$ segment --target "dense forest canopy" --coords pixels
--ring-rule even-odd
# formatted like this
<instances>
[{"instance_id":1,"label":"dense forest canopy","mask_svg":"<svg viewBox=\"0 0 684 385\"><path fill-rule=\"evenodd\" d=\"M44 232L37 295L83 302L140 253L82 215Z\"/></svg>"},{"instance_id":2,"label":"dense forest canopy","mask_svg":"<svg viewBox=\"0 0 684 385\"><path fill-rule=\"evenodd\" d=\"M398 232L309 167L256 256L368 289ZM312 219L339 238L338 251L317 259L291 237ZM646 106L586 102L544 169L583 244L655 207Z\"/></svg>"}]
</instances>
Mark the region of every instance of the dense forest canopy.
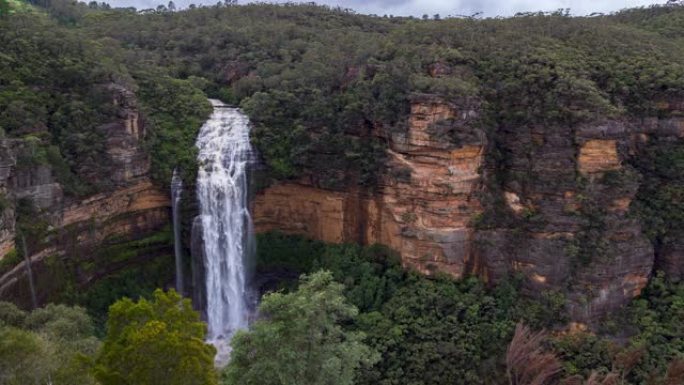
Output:
<instances>
[{"instance_id":1,"label":"dense forest canopy","mask_svg":"<svg viewBox=\"0 0 684 385\"><path fill-rule=\"evenodd\" d=\"M552 134L558 127L576 127L584 123L667 114L659 106L684 95L684 8L679 3L626 10L610 15L571 18L566 10L549 13L523 13L510 18L449 18L440 20L359 15L350 10L305 4L223 4L174 12L166 6L153 10L113 9L105 4L55 0L37 3L42 9L24 5L0 23L3 54L0 58L0 126L8 137L30 137L37 146L30 163L50 163L69 194L82 195L107 188L106 164L97 160L102 148L102 131L94 128L112 118L111 104L104 103L112 84L135 90L149 126L147 144L152 157L153 179L165 185L175 167L180 167L188 183L193 183L196 168L194 138L209 109L202 93L242 107L254 123L253 140L267 166L267 177L278 179L305 178L315 186L340 190L356 184L371 190L384 171L388 134L406 132L410 101L426 94L480 113L457 130L448 125L434 133L447 143L459 145L468 129L486 131L497 168L511 162L500 142L501 132L536 127ZM672 143L658 155L632 164L649 180L633 208L653 240L675 236L684 221L684 211L678 201L682 194L681 144ZM502 219L497 215L485 215L483 226ZM525 176L503 175L500 180ZM675 165L664 171L663 164Z\"/></svg>"},{"instance_id":2,"label":"dense forest canopy","mask_svg":"<svg viewBox=\"0 0 684 385\"><path fill-rule=\"evenodd\" d=\"M78 23L99 37L113 37L142 58L151 59L180 78L197 77L208 80L204 90L230 102L241 105L257 125L256 143L277 178L316 175L318 185L337 188L351 178L370 185L381 168L382 143L372 140L355 140L379 125L383 130L404 130L409 100L418 93L436 94L451 102L481 104L485 113L479 123L491 129L502 126L579 124L588 121L629 115L642 116L653 114L658 100L681 95L684 76L681 27L682 8L674 6L625 11L615 15L592 17L570 17L563 11L547 14L524 14L508 19L467 19L421 20L410 18L383 18L360 15L344 10L308 5L251 5L201 8L180 12L159 11L141 15L129 10L85 13ZM345 170L358 170L359 175L351 176Z\"/></svg>"},{"instance_id":3,"label":"dense forest canopy","mask_svg":"<svg viewBox=\"0 0 684 385\"><path fill-rule=\"evenodd\" d=\"M243 107L257 127L254 139L275 178L311 177L321 187L338 188L352 181L370 186L382 169L384 144L369 134L374 128L390 131L404 130L410 99L421 93L435 94L448 101L480 106L484 112L474 124L490 129L534 124L552 127L615 117L653 115L660 100L681 96L684 80L683 8L675 4L623 11L612 15L571 18L566 11L521 14L503 19L452 18L436 20L358 15L349 10L305 4L196 7L176 13L164 6L154 10L115 9L92 2L88 5L64 0L51 0L46 7L59 26L35 13L10 17L3 24L15 32L2 34L10 40L21 33L22 39L3 42L23 56L31 54L33 47L18 44L29 36L21 31L23 17L42 21L34 26L36 32L58 30L64 35L54 47L62 47L64 58L77 54L66 69L74 76L65 76L52 89L69 90L69 111L58 111L45 102L47 112L20 106L28 98L41 96L26 93L16 81L12 87L13 101L1 125L8 134L22 135L27 129L48 125L54 133L53 139L73 172L87 174L77 168L95 167L88 154L96 151L98 141L90 131L71 139L80 128L61 128L76 119L58 119L86 108L98 110L97 98L80 107L74 97L95 92L104 78L128 84L169 76L187 81L176 85L203 89L207 94ZM189 126L198 124L186 102L158 100L171 90L171 83L163 90L143 87L142 98L160 119L184 119ZM182 153L192 147L192 136L186 138L167 127L151 131L172 138L175 145L165 144L155 154L159 164L167 161L169 146ZM95 125L107 111L94 111L81 126ZM23 75L7 70L3 84L19 78ZM35 37L37 45L50 43L54 36ZM168 165L160 166L159 178L168 177ZM11 57L33 66L30 57ZM60 70L46 62L34 65ZM88 65L95 57L108 59ZM46 57L62 53L45 51ZM167 110L154 109L154 102Z\"/></svg>"},{"instance_id":4,"label":"dense forest canopy","mask_svg":"<svg viewBox=\"0 0 684 385\"><path fill-rule=\"evenodd\" d=\"M0 19L0 38L3 49L0 59L0 127L6 137L33 139L36 147L29 159L23 159L23 165L50 164L69 195L79 196L112 187L109 180L102 177L109 174L109 164L101 161L105 143L103 125L119 118L112 100L114 92L121 89L137 92L151 132L148 142L153 158L153 175L160 180L169 180L174 165L185 166L189 171L194 169L194 151L191 145L197 130L210 111L210 107L202 92L186 80L171 77L168 71L150 62L133 60L118 44L109 39L93 39L87 31L62 25L36 8L27 8ZM173 154L169 154L168 147L172 147Z\"/></svg>"},{"instance_id":5,"label":"dense forest canopy","mask_svg":"<svg viewBox=\"0 0 684 385\"><path fill-rule=\"evenodd\" d=\"M311 4L223 4L179 11L163 6L153 10L114 9L104 3L63 0L34 1L32 5L14 0L0 0L0 126L3 137L24 139L29 149L18 165L49 164L71 198L112 188L107 177L109 165L101 159L105 133L99 128L117 117L111 102L112 89L133 91L149 131L144 143L152 159L152 178L165 186L177 166L190 184L194 181L197 131L211 110L207 95L241 107L255 124L254 141L265 162L270 179L308 178L317 187L340 190L349 184L371 189L383 171L387 136L373 133L405 133L411 101L426 95L459 105L479 108L481 114L467 124L486 131L496 146L498 131L537 126L549 131L607 119L640 118L669 113L658 107L664 101L684 97L684 8L675 3L590 17L571 17L565 12L520 14L510 18L467 18L427 19L370 16ZM270 373L305 377L322 384L339 373L345 383L374 384L507 383L514 370L506 367L506 347L521 321L537 330L565 325L562 294L550 291L534 301L522 294L516 276L492 289L474 277L458 281L440 276L430 279L404 270L394 254L385 248L325 244L279 234L261 236L257 267L310 275L300 281L282 282L284 292L267 297L263 310L273 316L239 337L235 362L222 374L221 383L260 382L262 367L254 364L253 356L265 357ZM171 383L155 364L170 361L180 381L214 384L218 377L211 365L212 348L202 342L204 327L188 303L173 293L151 292L169 280L169 266L150 266L99 281L89 292L62 292L54 299L86 306L88 310L55 305L29 313L0 302L0 382L13 384L64 383L134 383L142 378L149 384ZM550 335L542 348L556 355L561 365L551 383L580 384L592 375L619 376L621 384L679 384L684 353L684 286L659 275L625 311L603 320L600 334ZM645 156L632 162L647 181L633 206L653 242L679 237L684 226L684 154L681 142L652 142ZM170 241L168 230L125 246L138 249ZM304 349L310 330L328 332L319 349ZM304 352L317 357L286 373L291 360ZM109 311L109 327L105 330L106 307L123 295L150 299L118 301ZM455 147L462 138L449 129L439 134ZM25 210L19 219L38 227L33 211ZM0 261L0 272L17 262L16 254ZM101 250L114 256L130 251L113 247ZM267 349L285 339L293 345ZM95 336L106 335L103 347ZM275 384L287 377L268 378Z\"/></svg>"},{"instance_id":6,"label":"dense forest canopy","mask_svg":"<svg viewBox=\"0 0 684 385\"><path fill-rule=\"evenodd\" d=\"M516 323L523 322L538 330L563 324L563 299L552 295L536 301L522 295L516 278L490 289L475 277L459 281L444 276L431 279L403 269L394 253L383 247L364 248L354 245L330 245L280 234L261 235L257 269L266 270L276 267L310 275L283 284L286 290L265 296L260 310L266 315L251 330L239 333L234 344L235 359L221 372L221 384L442 384L447 383L500 385L508 382L509 372L535 371L538 365L507 365L507 360L525 358L507 356L507 348L514 334ZM97 379L101 384L216 384L217 375L211 363L215 349L201 340L206 327L188 301L172 291L165 293L158 289L149 299L121 299L110 307L107 334L102 342L95 338L93 324L83 308L52 305L28 313L0 301L0 380L8 384L91 384ZM603 321L605 329L600 335L581 332L545 336L532 350L555 356L557 371L541 385L595 384L583 380L592 377L621 378L619 385L676 385L683 380L684 344L681 319L684 315L684 285L671 283L659 275L652 281L644 295L623 311Z\"/></svg>"}]
</instances>

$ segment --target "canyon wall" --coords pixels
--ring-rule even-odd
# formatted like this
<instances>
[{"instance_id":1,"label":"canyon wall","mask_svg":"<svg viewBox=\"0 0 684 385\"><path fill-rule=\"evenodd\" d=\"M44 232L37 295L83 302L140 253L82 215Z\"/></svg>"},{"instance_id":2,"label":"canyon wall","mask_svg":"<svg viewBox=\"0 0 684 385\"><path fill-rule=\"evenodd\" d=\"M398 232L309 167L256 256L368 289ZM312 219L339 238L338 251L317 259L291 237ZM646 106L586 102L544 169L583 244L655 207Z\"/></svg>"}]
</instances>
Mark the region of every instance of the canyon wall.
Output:
<instances>
[{"instance_id":1,"label":"canyon wall","mask_svg":"<svg viewBox=\"0 0 684 385\"><path fill-rule=\"evenodd\" d=\"M643 289L656 268L675 278L684 277L684 246L677 236L654 248L632 207L643 180L634 165L654 140L681 141L684 137L684 101L663 101L652 118L633 120L603 120L575 127L482 128L478 101L465 99L448 102L432 95L417 95L413 97L405 131L375 125L370 134L388 143L386 165L373 189L354 186L334 190L322 188L307 179L273 184L257 193L252 211L257 232L276 230L333 243L384 244L399 253L405 266L427 274L446 273L458 278L473 273L494 284L517 273L525 277L524 290L537 295L560 293L566 298L571 319L584 325L622 306ZM18 256L22 237L17 231L21 222L42 228L40 237L25 236L39 288L39 302L46 302L63 289L52 260L67 262L79 288L140 259L172 255L170 244L143 250L132 259L120 258L107 250L155 234L170 223L169 195L152 184L149 177L149 158L141 146L146 132L133 92L111 84L112 101L120 119L98 127L107 141L102 161L107 167L105 188L97 194L79 198L68 196L50 164L24 161L36 148L31 139L2 139L0 143L0 296L27 305L29 296L25 262ZM35 218L22 217L17 213L23 201L36 208Z\"/></svg>"},{"instance_id":2,"label":"canyon wall","mask_svg":"<svg viewBox=\"0 0 684 385\"><path fill-rule=\"evenodd\" d=\"M657 117L635 121L599 121L578 127L528 127L524 129L501 128L486 133L476 125L479 106L469 99L449 104L436 97L424 95L413 98L406 132L388 132L379 126L374 133L389 142L389 160L377 187L371 191L354 188L336 191L319 188L304 180L275 184L258 193L254 203L254 221L257 232L276 230L330 242L380 243L400 252L404 265L427 274L444 272L456 277L474 273L494 283L519 272L526 278L524 288L534 294L559 293L566 297L571 319L579 323L589 323L625 304L644 288L657 263L671 275L682 275L682 248L677 244L667 245L658 257L636 218L629 212L639 186L639 174L630 164L630 160L640 156L641 147L656 137L669 137L677 141L684 136L684 120L680 103L664 103Z\"/></svg>"},{"instance_id":3,"label":"canyon wall","mask_svg":"<svg viewBox=\"0 0 684 385\"><path fill-rule=\"evenodd\" d=\"M92 176L108 188L96 194L79 198L67 196L50 163L34 164L25 161L27 155L35 150L35 143L22 139L5 139L0 141L0 190L3 200L0 228L0 265L5 267L0 272L0 300L10 300L29 307L30 292L26 274L26 262L22 255L24 238L34 273L39 304L53 299L57 292L65 290L64 273L72 276L76 284L84 286L99 277L136 261L125 259L117 260L106 254L107 249L153 234L168 225L170 218L168 194L152 184L149 177L150 160L141 145L145 134L144 122L139 113L135 95L124 87L109 84L113 106L118 110L118 120L96 128L106 139L106 151L99 160L109 171L104 175ZM23 204L31 207L31 217L20 217L18 207ZM20 223L38 234L23 234L19 233ZM164 245L149 252L154 254L165 253ZM56 265L69 267L69 272L57 271ZM145 258L151 255L137 255L137 258Z\"/></svg>"},{"instance_id":4,"label":"canyon wall","mask_svg":"<svg viewBox=\"0 0 684 385\"><path fill-rule=\"evenodd\" d=\"M472 242L473 230L469 225L471 218L482 211L478 196L483 183L480 169L483 165L486 141L483 133L466 127L476 114L466 100L461 106L443 104L427 99L412 104L408 133L390 133L387 169L380 179L377 193L371 194L361 191L332 191L315 188L302 182L278 184L269 188L257 195L254 206L254 218L257 231L279 230L286 233L301 234L328 242L358 242L364 244L382 243L401 253L405 264L424 272L445 271L457 276L463 275L472 255ZM432 133L438 123L452 127L459 127L468 132L462 147L457 147L437 138L438 133ZM375 134L383 131L379 126Z\"/></svg>"}]
</instances>

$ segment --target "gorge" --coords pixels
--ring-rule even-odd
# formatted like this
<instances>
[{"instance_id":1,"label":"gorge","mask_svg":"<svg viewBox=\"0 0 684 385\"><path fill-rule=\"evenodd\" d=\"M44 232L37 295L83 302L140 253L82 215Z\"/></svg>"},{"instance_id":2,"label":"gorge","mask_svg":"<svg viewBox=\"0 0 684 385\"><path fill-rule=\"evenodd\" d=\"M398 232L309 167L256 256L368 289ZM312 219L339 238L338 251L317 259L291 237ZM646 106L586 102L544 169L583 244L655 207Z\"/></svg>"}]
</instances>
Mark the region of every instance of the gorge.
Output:
<instances>
[{"instance_id":1,"label":"gorge","mask_svg":"<svg viewBox=\"0 0 684 385\"><path fill-rule=\"evenodd\" d=\"M563 59L532 52L527 63L503 60L449 34L460 52L430 49L409 80L402 72L388 78L382 74L402 68L403 54L381 65L343 63L325 68L333 88L345 98L361 98L370 111L356 110L360 104L351 103L334 116L327 113L334 106L307 113L286 91L264 90L243 97L244 111L255 121L253 142L261 152L266 169L260 173L253 209L256 232L279 231L334 243L384 244L400 254L405 267L430 275L445 273L457 278L475 274L493 284L511 275L523 274L529 293L558 292L567 297L569 315L579 324L590 324L635 298L657 269L676 279L682 275L682 256L676 209L671 220L660 221L663 202L650 202L652 196L677 197L658 186L676 186L677 175L663 180L659 156L675 158L683 136L682 99L676 92L641 90L639 85L629 86L649 95L648 100L632 105L634 97L610 96L621 113L601 103L586 103L614 91L570 90L565 113L549 104L538 118L536 104L567 91L552 89L546 97L526 92L537 86L507 78L514 71L549 71L549 87L586 75L562 72ZM191 241L195 232L208 230L193 225L197 198L190 194L180 203L156 186L170 179L178 165L187 176L176 175L177 187L183 178L186 191L194 191L195 154L191 151L198 131L158 119L186 110L202 111L202 96L186 90L198 107L167 110L159 104L141 115L137 93L122 84L108 83L95 87L108 97L116 116L98 127L105 138L106 172L83 171L89 181L108 186L99 193L82 197L65 196L66 183L57 180L64 172L43 164L27 167L18 160L36 152L36 140L4 139L5 195L18 201L26 198L43 214L51 235L29 245L34 260L57 255L86 255L112 237L112 248L126 239L132 242L161 230L165 224L173 224L175 246L157 244L152 252L155 258L174 250L177 271L191 266L187 259L205 244ZM265 78L260 69L247 70L247 61L216 61L214 75L229 100ZM29 285L22 280L25 267L5 271L0 282L0 297L30 304ZM7 206L0 239L5 256L15 248L15 204ZM199 308L206 308L207 294L189 274L174 285L190 294ZM106 263L94 263L101 271L84 274L81 262L75 262L79 286L107 273ZM149 92L143 76L139 93L149 105L165 98ZM493 94L484 72L489 66L500 66L490 73L499 89ZM455 90L428 89L430 84L449 84L460 82ZM304 61L296 65L301 82L309 82ZM183 95L178 84L168 83L165 95ZM566 45L580 52L594 52L581 41ZM526 49L500 37L511 53ZM47 302L46 290L37 289L40 304ZM515 92L525 94L525 104L517 106ZM171 207L185 218L181 224L167 209ZM600 70L616 78L628 76L608 69ZM221 17L229 17L239 9L225 9ZM319 103L341 103L322 95ZM663 55L676 53L664 42ZM133 262L123 258L114 271ZM202 267L194 267L192 275L202 274ZM206 116L192 120L198 127ZM604 60L614 60L610 48ZM420 43L396 42L409 47ZM553 112L564 119L546 117ZM655 40L650 33L639 38ZM124 42L136 37L121 35ZM559 19L570 26L576 21ZM201 11L188 14L199 18Z\"/></svg>"},{"instance_id":2,"label":"gorge","mask_svg":"<svg viewBox=\"0 0 684 385\"><path fill-rule=\"evenodd\" d=\"M375 16L310 4L220 4L176 11L165 7L141 11L61 0L14 4L7 15L0 0L0 269L0 343L37 347L46 374L38 383L135 384L151 372L169 383L234 384L328 383L325 378L362 385L497 385L511 381L507 347L523 334L543 340L542 350L557 357L559 374L542 385L584 384L596 375L620 377L620 385L659 385L682 364L684 269L684 6L673 4L624 10L613 14L572 17L568 11L523 13L508 18ZM89 380L60 380L55 367L69 374L73 363L88 366ZM51 337L77 329L88 343L65 336ZM84 354L89 362L66 361ZM25 334L38 342L21 345Z\"/></svg>"},{"instance_id":3,"label":"gorge","mask_svg":"<svg viewBox=\"0 0 684 385\"><path fill-rule=\"evenodd\" d=\"M664 118L652 118L645 121L601 121L588 124L576 130L536 127L524 131L503 133L504 137L493 137L481 130L467 131L467 122L479 113L468 106L448 103L433 97L421 97L412 102L407 133L389 136L388 167L374 193L364 193L357 190L335 191L317 188L306 180L273 185L257 195L254 210L256 231L279 230L329 242L381 243L399 252L405 266L430 274L445 272L458 278L474 273L494 283L517 271L527 276L530 291L560 290L568 296L571 319L581 323L590 322L624 305L644 288L656 264L677 258L675 250L663 252L658 260L640 225L628 213L638 187L637 172L631 165L648 143L658 137L676 141L684 139L684 120L677 100L662 104ZM578 258L576 247L598 247L585 244L586 227L593 220L588 215L600 215L604 224L598 237L610 241L605 253L584 264ZM504 184L493 191L494 174L500 166L492 163L493 141L503 140L512 158ZM466 138L457 146L446 143L433 133L441 126L458 127ZM678 273L680 261L659 266L675 277ZM575 280L574 286L563 287L570 280ZM492 208L492 199L501 206Z\"/></svg>"}]
</instances>

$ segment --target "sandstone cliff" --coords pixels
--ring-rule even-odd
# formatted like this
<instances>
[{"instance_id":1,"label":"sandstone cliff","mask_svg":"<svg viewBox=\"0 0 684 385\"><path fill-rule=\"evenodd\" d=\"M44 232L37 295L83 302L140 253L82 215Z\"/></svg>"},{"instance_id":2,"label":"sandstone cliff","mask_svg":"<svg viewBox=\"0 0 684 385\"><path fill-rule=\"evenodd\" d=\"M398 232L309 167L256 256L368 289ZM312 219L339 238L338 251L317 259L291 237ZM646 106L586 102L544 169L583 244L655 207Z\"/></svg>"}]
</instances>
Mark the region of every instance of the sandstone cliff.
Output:
<instances>
[{"instance_id":1,"label":"sandstone cliff","mask_svg":"<svg viewBox=\"0 0 684 385\"><path fill-rule=\"evenodd\" d=\"M440 98L423 95L413 98L407 131L385 134L381 126L374 132L388 141L389 162L374 193L353 188L340 191L325 190L305 181L278 183L260 192L254 201L254 218L257 231L277 230L330 242L382 243L399 252L405 265L427 274L445 272L457 277L474 273L494 283L517 272L526 277L526 287L531 293L560 292L567 298L569 314L576 322L587 323L623 305L643 289L654 269L656 254L639 221L630 214L630 207L639 187L639 173L630 164L630 160L640 156L643 144L656 137L684 138L684 124L680 103L664 103L658 117L641 120L599 121L579 127L529 127L523 130L502 128L485 132L477 127L478 105L475 101L445 102ZM682 247L670 243L660 251L659 265L673 275L682 275Z\"/></svg>"},{"instance_id":2,"label":"sandstone cliff","mask_svg":"<svg viewBox=\"0 0 684 385\"><path fill-rule=\"evenodd\" d=\"M105 175L87 176L98 179L99 185L107 187L102 192L82 198L67 197L50 164L27 164L21 161L23 154L31 150L29 141L21 139L8 139L0 141L0 190L4 196L0 228L0 266L4 258L14 258L14 262L6 260L0 274L0 298L28 305L29 294L25 262L15 256L22 253L17 221L31 224L45 222L38 236L26 235L28 252L36 278L39 303L48 300L66 285L64 274L54 267L56 263L66 263L73 268L66 274L77 281L68 284L85 285L98 276L136 261L114 260L103 255L103 249L150 235L169 223L169 199L167 194L152 184L149 177L149 158L142 148L145 131L144 122L138 111L135 95L125 88L117 85L108 85L113 105L117 108L119 120L96 128L106 136L106 151L100 160L109 172ZM18 218L16 207L22 203L31 205L36 218Z\"/></svg>"}]
</instances>

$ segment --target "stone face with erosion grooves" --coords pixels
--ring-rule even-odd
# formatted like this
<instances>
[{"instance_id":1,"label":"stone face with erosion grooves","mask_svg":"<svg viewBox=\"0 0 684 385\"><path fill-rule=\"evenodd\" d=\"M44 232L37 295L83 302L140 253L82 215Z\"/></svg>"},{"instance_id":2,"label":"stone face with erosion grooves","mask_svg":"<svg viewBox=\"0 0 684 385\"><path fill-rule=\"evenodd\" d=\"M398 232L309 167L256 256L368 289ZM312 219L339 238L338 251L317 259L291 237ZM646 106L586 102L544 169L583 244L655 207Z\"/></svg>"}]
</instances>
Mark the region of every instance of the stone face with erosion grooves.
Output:
<instances>
[{"instance_id":1,"label":"stone face with erosion grooves","mask_svg":"<svg viewBox=\"0 0 684 385\"><path fill-rule=\"evenodd\" d=\"M412 103L407 133L393 133L389 139L390 143L388 169L380 181L379 192L368 202L365 243L381 243L401 252L404 264L427 274L442 271L461 277L466 271L472 252L472 229L468 226L471 219L482 211L478 196L483 180L480 172L484 159L484 149L487 143L483 133L469 126L469 122L476 117L476 107L472 101L464 100L457 104L445 103L441 100L429 97L416 97Z\"/></svg>"},{"instance_id":2,"label":"stone face with erosion grooves","mask_svg":"<svg viewBox=\"0 0 684 385\"><path fill-rule=\"evenodd\" d=\"M9 252L15 248L14 238L15 234L15 215L14 208L9 205L3 205L0 215L0 259ZM11 148L10 141L3 139L0 143L0 194L6 202L10 193L10 177L15 164L15 160L14 153Z\"/></svg>"},{"instance_id":3,"label":"stone face with erosion grooves","mask_svg":"<svg viewBox=\"0 0 684 385\"><path fill-rule=\"evenodd\" d=\"M667 272L668 276L674 280L679 281L684 279L684 243L681 239L672 241L665 244L660 253L657 263L658 267L664 271Z\"/></svg>"},{"instance_id":4,"label":"stone face with erosion grooves","mask_svg":"<svg viewBox=\"0 0 684 385\"><path fill-rule=\"evenodd\" d=\"M254 204L254 218L257 231L279 230L331 242L381 243L399 252L405 265L427 274L446 272L457 277L473 272L494 283L517 271L527 277L525 287L531 294L557 290L566 296L570 317L581 324L590 323L625 304L645 287L654 267L654 250L637 221L629 216L630 207L639 186L639 178L626 160L639 154L639 143L654 135L679 135L680 120L676 117L645 119L639 122L603 121L576 127L554 127L500 128L491 139L468 123L477 116L478 105L465 101L457 104L447 103L435 97L420 97L413 100L406 131L388 133L388 166L371 193L354 187L340 191L320 189L305 181L276 184L259 193ZM660 263L676 274L680 253L676 247L664 250ZM506 172L498 189L491 190L487 181L504 166ZM484 212L486 204L482 198L503 203L503 212ZM475 228L473 220L485 214L494 220L484 228ZM494 142L505 158L490 157Z\"/></svg>"},{"instance_id":5,"label":"stone face with erosion grooves","mask_svg":"<svg viewBox=\"0 0 684 385\"><path fill-rule=\"evenodd\" d=\"M113 104L119 107L118 111L119 120L100 127L106 134L106 145L107 155L110 160L111 180L118 185L126 185L130 180L148 177L150 164L149 158L140 144L147 133L137 106L137 102L134 93L124 87L111 84L108 88L113 96Z\"/></svg>"},{"instance_id":6,"label":"stone face with erosion grooves","mask_svg":"<svg viewBox=\"0 0 684 385\"><path fill-rule=\"evenodd\" d=\"M327 191L297 184L279 184L270 188L264 193L257 196L254 203L253 215L256 220L255 226L257 231L262 232L277 230L289 234L304 234L312 238L332 243L339 243L346 241L344 237L344 203L348 194L340 192Z\"/></svg>"},{"instance_id":7,"label":"stone face with erosion grooves","mask_svg":"<svg viewBox=\"0 0 684 385\"><path fill-rule=\"evenodd\" d=\"M29 246L38 285L46 290L61 290L48 284L48 278L51 272L40 262L47 257L55 257L77 259L89 259L105 241L109 247L114 241L121 242L142 238L163 228L170 220L169 209L170 203L168 194L152 184L149 178L149 159L141 146L145 131L134 94L123 87L116 85L105 86L112 95L112 104L118 108L118 120L98 127L107 139L102 161L110 171L105 175L92 175L86 171L85 177L97 184L110 186L100 193L77 199L64 196L62 189L49 166L43 165L27 167L17 167L16 159L28 144L22 140L0 140L0 189L11 203L2 213L0 228L0 258L14 248L15 227L14 200L27 197L42 212L41 216L50 226L50 235L40 244ZM25 304L26 294L24 269L16 268L0 277L0 299L6 299ZM92 273L83 273L78 277L81 283L85 284L107 269L107 261L98 261L98 269ZM39 300L46 298L47 293L38 291ZM120 263L113 263L112 269L120 268Z\"/></svg>"},{"instance_id":8,"label":"stone face with erosion grooves","mask_svg":"<svg viewBox=\"0 0 684 385\"><path fill-rule=\"evenodd\" d=\"M580 173L587 174L598 172L612 170L616 170L620 168L620 163L617 152L616 141L614 140L590 139L581 145L578 161Z\"/></svg>"},{"instance_id":9,"label":"stone face with erosion grooves","mask_svg":"<svg viewBox=\"0 0 684 385\"><path fill-rule=\"evenodd\" d=\"M255 226L257 231L279 230L288 233L295 233L330 242L359 242L364 244L381 243L401 252L404 263L426 273L445 271L460 277L470 257L472 230L468 225L472 217L482 212L476 193L482 182L479 170L483 162L485 141L480 133L471 133L463 146L451 145L448 140L436 140L432 132L438 124L457 127L473 117L472 107L468 106L460 107L429 98L412 102L408 132L393 134L390 139L388 170L381 179L377 194L365 194L358 191L327 191L301 183L290 183L275 185L258 194L254 203Z\"/></svg>"},{"instance_id":10,"label":"stone face with erosion grooves","mask_svg":"<svg viewBox=\"0 0 684 385\"><path fill-rule=\"evenodd\" d=\"M110 193L104 193L95 195L82 200L69 206L64 209L62 217L61 226L68 226L80 222L91 220L102 221L120 214L138 212L157 209L169 206L169 200L168 195L155 186L148 180L143 180L130 186L116 190Z\"/></svg>"}]
</instances>

